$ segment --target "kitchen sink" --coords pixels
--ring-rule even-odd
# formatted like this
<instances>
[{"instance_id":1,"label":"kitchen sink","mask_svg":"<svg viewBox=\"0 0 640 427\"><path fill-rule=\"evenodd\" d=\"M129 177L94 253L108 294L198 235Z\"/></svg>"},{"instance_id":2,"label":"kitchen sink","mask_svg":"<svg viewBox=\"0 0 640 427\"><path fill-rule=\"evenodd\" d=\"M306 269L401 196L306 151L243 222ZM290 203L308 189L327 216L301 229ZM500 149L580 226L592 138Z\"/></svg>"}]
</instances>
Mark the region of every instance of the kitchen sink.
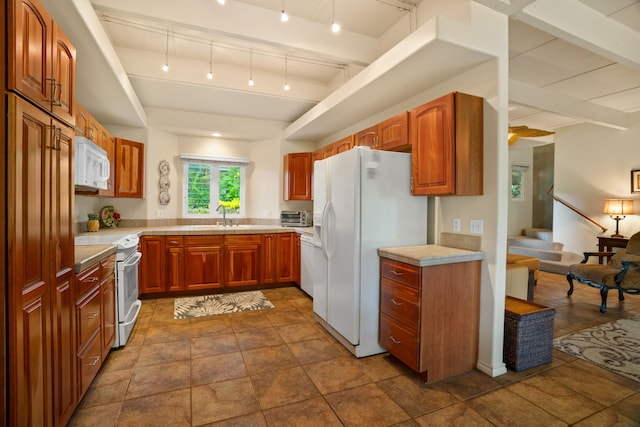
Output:
<instances>
[{"instance_id":1,"label":"kitchen sink","mask_svg":"<svg viewBox=\"0 0 640 427\"><path fill-rule=\"evenodd\" d=\"M243 224L238 225L227 226L219 225L193 225L191 230L228 230L260 228L263 228L267 227L263 225Z\"/></svg>"}]
</instances>

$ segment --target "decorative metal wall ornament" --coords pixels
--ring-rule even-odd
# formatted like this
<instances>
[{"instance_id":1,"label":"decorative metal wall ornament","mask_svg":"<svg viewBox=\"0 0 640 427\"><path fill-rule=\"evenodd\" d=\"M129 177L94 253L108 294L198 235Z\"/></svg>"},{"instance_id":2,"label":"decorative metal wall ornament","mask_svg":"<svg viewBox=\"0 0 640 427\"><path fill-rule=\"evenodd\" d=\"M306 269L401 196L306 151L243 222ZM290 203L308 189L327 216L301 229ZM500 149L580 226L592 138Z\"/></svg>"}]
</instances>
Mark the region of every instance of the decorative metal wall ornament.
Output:
<instances>
[{"instance_id":1,"label":"decorative metal wall ornament","mask_svg":"<svg viewBox=\"0 0 640 427\"><path fill-rule=\"evenodd\" d=\"M170 164L166 160L162 160L159 164L159 174L160 172L159 185L160 190L159 197L159 201L161 205L168 205L170 201L169 189L170 185L169 175L170 169Z\"/></svg>"}]
</instances>

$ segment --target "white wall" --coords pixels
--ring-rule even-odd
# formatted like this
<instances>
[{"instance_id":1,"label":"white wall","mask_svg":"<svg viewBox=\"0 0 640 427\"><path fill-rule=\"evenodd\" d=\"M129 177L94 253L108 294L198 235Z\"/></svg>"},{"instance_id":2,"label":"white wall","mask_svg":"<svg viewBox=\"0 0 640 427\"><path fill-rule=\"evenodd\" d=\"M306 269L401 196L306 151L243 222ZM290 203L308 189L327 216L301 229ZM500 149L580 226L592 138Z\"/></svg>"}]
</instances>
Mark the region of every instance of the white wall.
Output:
<instances>
[{"instance_id":1,"label":"white wall","mask_svg":"<svg viewBox=\"0 0 640 427\"><path fill-rule=\"evenodd\" d=\"M640 168L640 121L627 130L616 130L589 124L578 125L559 130L555 136L555 180L554 193L608 229L605 233L596 226L584 220L575 213L557 202L554 203L554 219L553 226L554 240L564 244L564 250L580 254L585 251L591 251L597 249L597 235L612 235L615 231L615 221L602 213L605 198L628 198L634 200L636 215L628 216L619 223L620 233L627 237L640 230L640 194L631 194L630 189L630 170Z\"/></svg>"},{"instance_id":2,"label":"white wall","mask_svg":"<svg viewBox=\"0 0 640 427\"><path fill-rule=\"evenodd\" d=\"M246 173L247 185L247 206L246 217L256 219L266 218L278 219L280 210L312 209L311 201L286 202L282 200L282 156L288 152L311 151L315 149L315 144L306 142L292 142L275 139L263 141L242 141L177 135L151 127L146 130L119 128L109 129L117 136L145 143L145 168L144 199L106 198L83 196L76 196L75 221L83 224L87 219L87 213L99 212L102 206L112 205L119 211L123 219L133 219L140 220L161 218L168 220L182 218L182 166L179 157L180 153L204 154L216 156L242 157L251 160ZM161 160L166 160L171 164L169 177L171 184L169 194L171 199L169 205L159 205L159 176L158 165Z\"/></svg>"}]
</instances>

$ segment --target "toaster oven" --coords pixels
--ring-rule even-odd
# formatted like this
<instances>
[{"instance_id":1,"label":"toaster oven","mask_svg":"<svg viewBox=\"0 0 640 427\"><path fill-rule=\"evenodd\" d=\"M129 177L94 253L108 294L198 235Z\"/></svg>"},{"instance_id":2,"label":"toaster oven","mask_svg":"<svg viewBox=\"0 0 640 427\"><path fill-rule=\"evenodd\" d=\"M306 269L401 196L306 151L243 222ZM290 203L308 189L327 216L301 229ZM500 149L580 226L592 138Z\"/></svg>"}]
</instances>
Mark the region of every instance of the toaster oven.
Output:
<instances>
[{"instance_id":1,"label":"toaster oven","mask_svg":"<svg viewBox=\"0 0 640 427\"><path fill-rule=\"evenodd\" d=\"M313 225L313 216L311 211L281 211L280 218L280 222L282 226L309 226Z\"/></svg>"}]
</instances>

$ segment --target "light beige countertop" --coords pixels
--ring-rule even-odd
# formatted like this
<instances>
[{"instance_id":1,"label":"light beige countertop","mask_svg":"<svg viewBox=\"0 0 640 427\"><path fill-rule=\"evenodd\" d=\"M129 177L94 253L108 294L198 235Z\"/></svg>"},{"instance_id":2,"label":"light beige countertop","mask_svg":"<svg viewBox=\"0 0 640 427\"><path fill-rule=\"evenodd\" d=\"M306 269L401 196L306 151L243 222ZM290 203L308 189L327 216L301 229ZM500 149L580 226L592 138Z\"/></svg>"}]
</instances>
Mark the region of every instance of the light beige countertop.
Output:
<instances>
[{"instance_id":1,"label":"light beige countertop","mask_svg":"<svg viewBox=\"0 0 640 427\"><path fill-rule=\"evenodd\" d=\"M88 245L86 246L75 246L75 272L79 273L91 266L111 255L116 253L116 249L114 245Z\"/></svg>"},{"instance_id":2,"label":"light beige countertop","mask_svg":"<svg viewBox=\"0 0 640 427\"><path fill-rule=\"evenodd\" d=\"M237 234L258 234L298 232L300 235L309 229L313 233L313 227L284 227L277 225L262 225L254 224L248 225L243 225L226 226L214 225L181 225L138 227L120 227L113 229L101 229L97 232L86 232L78 234L75 236L99 236L119 234L138 234L139 236L160 235L214 235Z\"/></svg>"},{"instance_id":3,"label":"light beige countertop","mask_svg":"<svg viewBox=\"0 0 640 427\"><path fill-rule=\"evenodd\" d=\"M483 260L483 252L472 251L436 245L421 245L417 246L412 246L381 248L378 249L379 256L420 267L454 263L481 260Z\"/></svg>"}]
</instances>

